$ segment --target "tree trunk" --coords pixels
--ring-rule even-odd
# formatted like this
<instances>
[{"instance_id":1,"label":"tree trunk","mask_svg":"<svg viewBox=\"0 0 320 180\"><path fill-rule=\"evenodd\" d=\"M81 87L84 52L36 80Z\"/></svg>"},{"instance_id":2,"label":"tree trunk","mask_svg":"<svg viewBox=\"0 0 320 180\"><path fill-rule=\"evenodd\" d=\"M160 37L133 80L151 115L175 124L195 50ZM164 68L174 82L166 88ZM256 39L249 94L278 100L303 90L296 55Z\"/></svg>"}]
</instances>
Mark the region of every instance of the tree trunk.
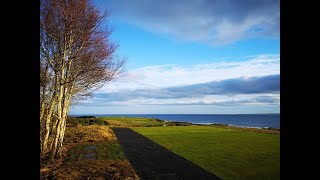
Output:
<instances>
[{"instance_id":1,"label":"tree trunk","mask_svg":"<svg viewBox=\"0 0 320 180\"><path fill-rule=\"evenodd\" d=\"M57 101L57 112L58 124L56 129L56 133L53 141L53 146L51 150L51 159L54 159L56 155L58 142L59 141L59 137L61 132L61 127L63 123L62 114L62 106L64 91L64 85L60 85L59 88L59 95ZM62 65L61 71L61 75L60 84L64 78L64 66Z\"/></svg>"},{"instance_id":2,"label":"tree trunk","mask_svg":"<svg viewBox=\"0 0 320 180\"><path fill-rule=\"evenodd\" d=\"M42 150L42 155L44 155L48 150L48 142L50 130L50 124L53 111L53 110L55 106L56 101L55 98L55 93L54 93L52 98L51 99L50 106L46 117L45 126L45 134L42 147L43 147Z\"/></svg>"},{"instance_id":3,"label":"tree trunk","mask_svg":"<svg viewBox=\"0 0 320 180\"><path fill-rule=\"evenodd\" d=\"M63 121L62 124L61 131L58 144L58 148L57 151L58 155L61 155L61 148L63 144L64 135L65 133L66 123L68 111L70 104L72 95L71 94L68 90L69 90L66 86L65 90L63 106L62 113L62 117Z\"/></svg>"},{"instance_id":4,"label":"tree trunk","mask_svg":"<svg viewBox=\"0 0 320 180\"><path fill-rule=\"evenodd\" d=\"M48 66L47 64L46 68L43 80L42 85L42 96L40 106L40 123L41 123L44 113L45 107L47 87L47 83L48 83L47 79L48 73Z\"/></svg>"},{"instance_id":5,"label":"tree trunk","mask_svg":"<svg viewBox=\"0 0 320 180\"><path fill-rule=\"evenodd\" d=\"M45 90L43 86L44 91L43 89L43 93L40 106L40 124L42 120L44 115L45 105Z\"/></svg>"}]
</instances>

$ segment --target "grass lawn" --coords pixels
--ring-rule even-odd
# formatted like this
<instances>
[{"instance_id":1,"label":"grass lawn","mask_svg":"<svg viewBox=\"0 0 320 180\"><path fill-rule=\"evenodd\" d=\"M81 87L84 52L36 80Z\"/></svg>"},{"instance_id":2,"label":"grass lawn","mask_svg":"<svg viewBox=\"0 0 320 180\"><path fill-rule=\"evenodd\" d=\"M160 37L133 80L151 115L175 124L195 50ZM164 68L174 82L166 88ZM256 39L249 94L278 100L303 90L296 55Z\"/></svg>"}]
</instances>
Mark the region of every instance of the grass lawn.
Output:
<instances>
[{"instance_id":1,"label":"grass lawn","mask_svg":"<svg viewBox=\"0 0 320 180\"><path fill-rule=\"evenodd\" d=\"M192 162L224 179L280 179L280 135L249 131L229 128L198 126L173 126L171 127L136 127L132 129L185 158Z\"/></svg>"},{"instance_id":2,"label":"grass lawn","mask_svg":"<svg viewBox=\"0 0 320 180\"><path fill-rule=\"evenodd\" d=\"M103 120L107 122L110 126L114 126L129 127L144 127L159 126L163 126L164 124L164 122L158 121L154 119L148 118L137 118L129 117L131 118L125 117L119 117L113 116L115 117L109 116L111 117L102 117L97 119L102 120Z\"/></svg>"}]
</instances>

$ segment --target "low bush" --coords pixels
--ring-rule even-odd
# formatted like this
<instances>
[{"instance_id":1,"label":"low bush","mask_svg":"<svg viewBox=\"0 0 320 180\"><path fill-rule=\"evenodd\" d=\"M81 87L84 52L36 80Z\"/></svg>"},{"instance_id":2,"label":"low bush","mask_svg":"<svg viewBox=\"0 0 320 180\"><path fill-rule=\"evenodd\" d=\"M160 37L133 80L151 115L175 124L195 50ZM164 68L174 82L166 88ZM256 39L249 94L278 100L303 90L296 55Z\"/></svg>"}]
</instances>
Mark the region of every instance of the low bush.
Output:
<instances>
[{"instance_id":1,"label":"low bush","mask_svg":"<svg viewBox=\"0 0 320 180\"><path fill-rule=\"evenodd\" d=\"M79 125L83 126L92 125L107 125L109 124L105 121L101 119L97 118L81 118L69 117L67 120L67 124L72 124L74 126Z\"/></svg>"}]
</instances>

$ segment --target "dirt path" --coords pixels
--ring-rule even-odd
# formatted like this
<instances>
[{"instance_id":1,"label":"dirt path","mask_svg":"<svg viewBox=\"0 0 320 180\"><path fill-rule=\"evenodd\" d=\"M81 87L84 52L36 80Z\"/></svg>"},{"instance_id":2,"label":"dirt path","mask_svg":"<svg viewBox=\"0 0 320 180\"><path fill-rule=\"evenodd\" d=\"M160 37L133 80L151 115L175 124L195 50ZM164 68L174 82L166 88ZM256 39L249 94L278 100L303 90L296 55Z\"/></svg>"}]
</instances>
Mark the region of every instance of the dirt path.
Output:
<instances>
[{"instance_id":1,"label":"dirt path","mask_svg":"<svg viewBox=\"0 0 320 180\"><path fill-rule=\"evenodd\" d=\"M174 153L159 145L147 138L139 134L128 128L112 128L112 129L117 137L118 141L124 150L126 156L135 170L139 177L143 180L150 180L148 179L157 180L171 180L181 179L186 180L193 179L198 180L221 179L216 176L199 167L191 162Z\"/></svg>"}]
</instances>

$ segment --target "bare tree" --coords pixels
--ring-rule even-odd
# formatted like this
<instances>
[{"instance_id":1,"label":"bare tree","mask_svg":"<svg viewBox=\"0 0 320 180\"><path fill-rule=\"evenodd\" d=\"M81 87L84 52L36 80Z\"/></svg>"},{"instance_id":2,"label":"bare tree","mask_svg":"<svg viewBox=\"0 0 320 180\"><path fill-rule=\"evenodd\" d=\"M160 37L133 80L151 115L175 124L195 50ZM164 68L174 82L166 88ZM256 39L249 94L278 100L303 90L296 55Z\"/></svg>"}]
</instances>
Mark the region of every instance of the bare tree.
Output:
<instances>
[{"instance_id":1,"label":"bare tree","mask_svg":"<svg viewBox=\"0 0 320 180\"><path fill-rule=\"evenodd\" d=\"M110 29L106 23L108 13L101 14L97 8L96 9L90 0L42 0L40 10L40 74L40 128L40 141L41 157L46 157L50 156L52 160L59 155L62 147L68 111L73 98L81 96L87 96L95 90L99 88L107 82L112 80L117 77L122 72L124 64L124 60L119 60L115 58L115 51L118 46L109 40Z\"/></svg>"}]
</instances>

